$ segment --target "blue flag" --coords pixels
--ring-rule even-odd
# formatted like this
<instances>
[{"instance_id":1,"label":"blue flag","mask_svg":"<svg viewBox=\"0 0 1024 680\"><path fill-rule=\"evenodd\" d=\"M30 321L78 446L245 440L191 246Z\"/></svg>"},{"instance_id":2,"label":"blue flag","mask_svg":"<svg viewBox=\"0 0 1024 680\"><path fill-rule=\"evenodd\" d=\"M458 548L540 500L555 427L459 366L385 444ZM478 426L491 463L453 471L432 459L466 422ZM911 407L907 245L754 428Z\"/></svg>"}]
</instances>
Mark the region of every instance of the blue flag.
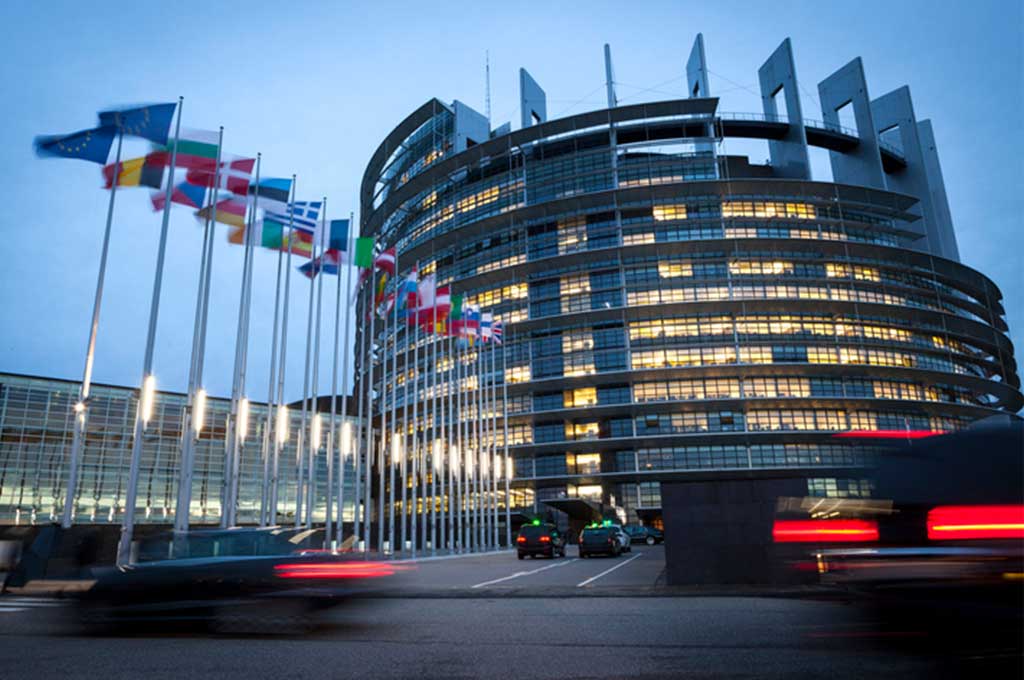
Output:
<instances>
[{"instance_id":1,"label":"blue flag","mask_svg":"<svg viewBox=\"0 0 1024 680\"><path fill-rule=\"evenodd\" d=\"M341 251L347 251L348 247L349 219L340 219L338 220L331 220L330 225L328 248Z\"/></svg>"},{"instance_id":2,"label":"blue flag","mask_svg":"<svg viewBox=\"0 0 1024 680\"><path fill-rule=\"evenodd\" d=\"M46 136L37 137L34 143L37 154L42 157L49 156L80 159L102 164L106 163L116 130L112 127L104 127L81 131L66 135Z\"/></svg>"},{"instance_id":3,"label":"blue flag","mask_svg":"<svg viewBox=\"0 0 1024 680\"><path fill-rule=\"evenodd\" d=\"M150 105L126 109L105 111L99 113L99 121L102 126L112 126L123 131L126 135L141 137L162 145L167 145L170 127L176 107L176 103Z\"/></svg>"}]
</instances>

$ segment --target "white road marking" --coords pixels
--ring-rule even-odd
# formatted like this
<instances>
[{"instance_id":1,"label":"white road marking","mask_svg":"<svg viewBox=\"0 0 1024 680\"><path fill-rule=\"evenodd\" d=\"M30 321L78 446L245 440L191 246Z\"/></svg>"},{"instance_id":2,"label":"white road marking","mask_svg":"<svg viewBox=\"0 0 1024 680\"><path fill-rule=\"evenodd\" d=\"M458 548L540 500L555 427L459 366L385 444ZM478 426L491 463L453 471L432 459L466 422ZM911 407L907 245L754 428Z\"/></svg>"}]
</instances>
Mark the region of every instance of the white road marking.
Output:
<instances>
[{"instance_id":1,"label":"white road marking","mask_svg":"<svg viewBox=\"0 0 1024 680\"><path fill-rule=\"evenodd\" d=\"M22 607L14 607L0 606L0 613L7 612L16 612L23 611L26 609Z\"/></svg>"},{"instance_id":2,"label":"white road marking","mask_svg":"<svg viewBox=\"0 0 1024 680\"><path fill-rule=\"evenodd\" d=\"M578 584L577 587L583 587L600 578L624 566L630 562L642 556L644 553L638 553L632 557Z\"/></svg>"},{"instance_id":3,"label":"white road marking","mask_svg":"<svg viewBox=\"0 0 1024 680\"><path fill-rule=\"evenodd\" d=\"M566 560L537 569L529 571L518 572L509 576L484 582L470 586L474 589L501 582L541 572L546 570L563 566L575 562L579 558L575 558Z\"/></svg>"},{"instance_id":4,"label":"white road marking","mask_svg":"<svg viewBox=\"0 0 1024 680\"><path fill-rule=\"evenodd\" d=\"M0 598L0 607L12 606L31 607L62 607L66 605L66 601L49 598L12 597L11 597Z\"/></svg>"}]
</instances>

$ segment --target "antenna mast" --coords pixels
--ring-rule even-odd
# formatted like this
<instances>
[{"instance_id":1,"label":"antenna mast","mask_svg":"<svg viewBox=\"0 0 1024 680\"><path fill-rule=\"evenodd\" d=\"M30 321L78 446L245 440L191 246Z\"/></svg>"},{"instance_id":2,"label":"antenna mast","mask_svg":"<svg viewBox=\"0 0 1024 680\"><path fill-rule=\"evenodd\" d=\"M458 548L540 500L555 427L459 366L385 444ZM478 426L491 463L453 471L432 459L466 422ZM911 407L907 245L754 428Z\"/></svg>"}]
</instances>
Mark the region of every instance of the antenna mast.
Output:
<instances>
[{"instance_id":1,"label":"antenna mast","mask_svg":"<svg viewBox=\"0 0 1024 680\"><path fill-rule=\"evenodd\" d=\"M491 124L491 106L489 58L489 51L485 51L485 110L489 128Z\"/></svg>"}]
</instances>

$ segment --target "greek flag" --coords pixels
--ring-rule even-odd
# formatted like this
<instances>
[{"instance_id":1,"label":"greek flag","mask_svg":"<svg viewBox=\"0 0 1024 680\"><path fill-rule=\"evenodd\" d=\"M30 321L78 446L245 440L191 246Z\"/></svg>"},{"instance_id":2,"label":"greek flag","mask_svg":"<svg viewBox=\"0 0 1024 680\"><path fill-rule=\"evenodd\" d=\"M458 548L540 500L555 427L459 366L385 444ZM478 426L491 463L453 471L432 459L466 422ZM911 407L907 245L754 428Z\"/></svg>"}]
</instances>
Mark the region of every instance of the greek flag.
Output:
<instances>
[{"instance_id":1,"label":"greek flag","mask_svg":"<svg viewBox=\"0 0 1024 680\"><path fill-rule=\"evenodd\" d=\"M287 205L284 211L278 212L268 209L264 214L264 219L269 219L288 227L291 218L294 228L311 233L316 233L322 206L322 201L297 201Z\"/></svg>"}]
</instances>

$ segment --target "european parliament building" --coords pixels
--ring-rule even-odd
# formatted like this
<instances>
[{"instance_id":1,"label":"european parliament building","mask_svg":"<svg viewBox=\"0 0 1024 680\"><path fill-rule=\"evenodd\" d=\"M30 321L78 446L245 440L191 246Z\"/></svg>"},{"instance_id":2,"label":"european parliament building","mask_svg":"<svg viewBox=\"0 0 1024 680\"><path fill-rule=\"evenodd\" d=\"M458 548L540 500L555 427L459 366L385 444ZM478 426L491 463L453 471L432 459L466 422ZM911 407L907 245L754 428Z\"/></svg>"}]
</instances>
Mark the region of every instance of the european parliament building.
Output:
<instances>
[{"instance_id":1,"label":"european parliament building","mask_svg":"<svg viewBox=\"0 0 1024 680\"><path fill-rule=\"evenodd\" d=\"M509 416L494 432L515 463L511 504L521 515L589 507L633 521L660 522L662 481L743 478L789 474L807 479L809 495L869 495L862 471L873 451L858 434L896 430L951 431L992 415L1018 412L1024 402L998 286L960 261L930 120L917 120L907 87L871 99L859 58L818 83L822 120L804 118L791 45L785 40L758 70L762 112L729 114L710 90L703 41L699 35L686 64L687 98L619 105L606 47L607 108L549 120L545 92L526 71L520 71L520 127L492 127L487 117L460 102L427 101L398 123L369 160L361 187L361 232L397 249L400 277L415 263L503 322L506 365L491 373L500 385L497 413ZM62 507L77 383L0 374L0 524L55 521ZM95 388L75 505L77 522L121 522L137 389L110 386ZM142 453L138 522L169 523L173 517L184 395L162 394ZM197 452L191 512L193 524L216 523L221 512L227 401L211 399ZM260 497L260 447L266 407L253 403L252 431L242 451L239 521L256 522ZM451 379L451 364L402 355L421 401L437 391L424 382L440 373L441 387ZM381 404L408 403L406 378L376 384ZM809 148L825 150L832 164L830 181L812 178ZM283 523L296 486L292 466L281 464ZM768 162L727 151L743 144L764 146ZM354 474L348 460L345 521L353 520ZM282 460L294 459L299 417L296 409ZM313 521L324 516L322 489Z\"/></svg>"},{"instance_id":2,"label":"european parliament building","mask_svg":"<svg viewBox=\"0 0 1024 680\"><path fill-rule=\"evenodd\" d=\"M504 323L507 366L496 379L507 384L507 440L514 463L512 506L523 514L579 508L581 502L631 522L660 523L660 482L792 474L806 478L809 495L866 496L871 490L860 471L874 452L864 439L891 430L951 431L992 415L1014 413L1024 404L998 287L980 272L961 264L930 120L916 119L908 87L871 99L860 59L855 59L818 84L822 120L804 118L790 41L786 39L758 70L762 112L726 114L709 86L703 39L698 35L686 66L688 98L626 105L617 104L609 49L605 48L608 107L549 120L545 92L528 72L520 70L521 126L492 128L488 118L463 103L429 100L410 113L380 144L366 168L361 188L361 233L397 247L400 277L417 262L421 276L430 272ZM736 139L761 140L768 162L724 153ZM831 180L811 177L810 147L828 150ZM430 377L432 359L404 357L408 377ZM398 381L375 383L384 403L403 403ZM433 393L421 382L415 394Z\"/></svg>"}]
</instances>

